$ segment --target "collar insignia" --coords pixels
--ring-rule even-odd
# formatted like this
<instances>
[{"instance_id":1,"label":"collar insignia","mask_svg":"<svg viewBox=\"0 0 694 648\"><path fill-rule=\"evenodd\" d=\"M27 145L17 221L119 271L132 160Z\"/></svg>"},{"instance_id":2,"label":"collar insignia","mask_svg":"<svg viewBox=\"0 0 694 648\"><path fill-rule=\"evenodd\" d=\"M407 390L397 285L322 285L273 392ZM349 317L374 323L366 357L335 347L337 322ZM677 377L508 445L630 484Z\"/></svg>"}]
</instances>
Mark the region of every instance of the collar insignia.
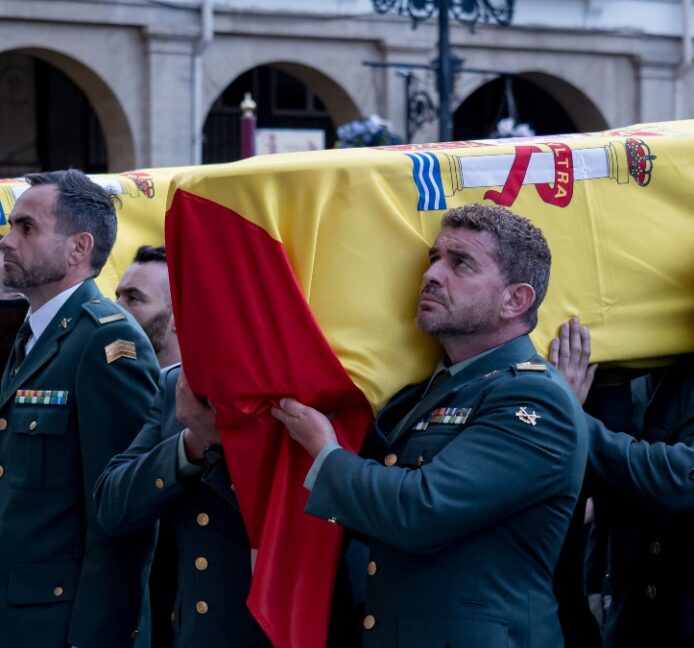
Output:
<instances>
[{"instance_id":1,"label":"collar insignia","mask_svg":"<svg viewBox=\"0 0 694 648\"><path fill-rule=\"evenodd\" d=\"M543 418L534 411L530 412L527 411L526 407L519 407L519 408L515 415L521 422L534 426L537 424L537 419Z\"/></svg>"}]
</instances>

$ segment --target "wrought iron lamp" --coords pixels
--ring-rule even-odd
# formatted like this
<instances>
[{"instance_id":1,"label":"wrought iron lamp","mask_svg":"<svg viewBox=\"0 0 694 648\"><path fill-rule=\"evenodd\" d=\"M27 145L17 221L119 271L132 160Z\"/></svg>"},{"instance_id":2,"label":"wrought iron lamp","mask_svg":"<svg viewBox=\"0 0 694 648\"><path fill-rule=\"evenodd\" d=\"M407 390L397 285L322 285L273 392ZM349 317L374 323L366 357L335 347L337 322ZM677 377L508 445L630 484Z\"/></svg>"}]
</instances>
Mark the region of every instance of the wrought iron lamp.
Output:
<instances>
[{"instance_id":1,"label":"wrought iron lamp","mask_svg":"<svg viewBox=\"0 0 694 648\"><path fill-rule=\"evenodd\" d=\"M439 141L449 141L452 137L452 118L450 105L454 72L460 69L462 62L451 54L449 35L450 18L467 25L473 31L477 22L495 22L502 26L510 25L514 12L515 0L372 0L373 9L379 14L392 13L410 16L414 29L419 22L426 20L437 13L439 38L438 47L439 57L431 64L437 75L439 127Z\"/></svg>"}]
</instances>

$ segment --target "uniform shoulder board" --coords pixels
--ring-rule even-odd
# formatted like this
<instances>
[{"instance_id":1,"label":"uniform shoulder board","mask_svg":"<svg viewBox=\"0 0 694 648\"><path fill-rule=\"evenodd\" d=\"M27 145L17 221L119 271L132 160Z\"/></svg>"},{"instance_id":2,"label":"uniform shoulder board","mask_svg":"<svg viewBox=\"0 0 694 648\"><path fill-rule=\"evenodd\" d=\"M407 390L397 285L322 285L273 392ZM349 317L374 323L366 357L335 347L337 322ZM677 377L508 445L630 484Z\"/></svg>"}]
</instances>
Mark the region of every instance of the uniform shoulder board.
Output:
<instances>
[{"instance_id":1,"label":"uniform shoulder board","mask_svg":"<svg viewBox=\"0 0 694 648\"><path fill-rule=\"evenodd\" d=\"M86 311L99 326L126 319L124 314L115 303L107 299L94 299L82 304L82 308Z\"/></svg>"},{"instance_id":2,"label":"uniform shoulder board","mask_svg":"<svg viewBox=\"0 0 694 648\"><path fill-rule=\"evenodd\" d=\"M545 364L536 362L525 362L521 363L516 363L514 368L518 371L524 371L543 372L547 371L547 367Z\"/></svg>"}]
</instances>

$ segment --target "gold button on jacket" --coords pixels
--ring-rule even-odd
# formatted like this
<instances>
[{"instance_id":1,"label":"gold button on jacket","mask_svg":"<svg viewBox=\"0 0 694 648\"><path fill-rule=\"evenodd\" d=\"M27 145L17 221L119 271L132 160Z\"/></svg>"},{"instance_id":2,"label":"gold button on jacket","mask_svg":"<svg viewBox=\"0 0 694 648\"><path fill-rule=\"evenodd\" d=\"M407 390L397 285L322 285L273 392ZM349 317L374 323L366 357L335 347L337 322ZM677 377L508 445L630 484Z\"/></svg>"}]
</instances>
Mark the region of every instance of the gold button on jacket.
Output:
<instances>
[{"instance_id":1,"label":"gold button on jacket","mask_svg":"<svg viewBox=\"0 0 694 648\"><path fill-rule=\"evenodd\" d=\"M364 618L363 623L363 627L368 630L372 629L375 625L376 621L374 616L370 614Z\"/></svg>"},{"instance_id":2,"label":"gold button on jacket","mask_svg":"<svg viewBox=\"0 0 694 648\"><path fill-rule=\"evenodd\" d=\"M195 560L195 566L197 570L202 571L206 570L208 566L208 560L204 557L200 556L202 557L197 557Z\"/></svg>"},{"instance_id":3,"label":"gold button on jacket","mask_svg":"<svg viewBox=\"0 0 694 648\"><path fill-rule=\"evenodd\" d=\"M210 520L209 515L206 513L202 512L197 515L197 524L200 526L206 526L209 524Z\"/></svg>"},{"instance_id":4,"label":"gold button on jacket","mask_svg":"<svg viewBox=\"0 0 694 648\"><path fill-rule=\"evenodd\" d=\"M384 464L389 467L390 467L396 464L397 460L397 455L393 453L390 453L385 456L384 460Z\"/></svg>"},{"instance_id":5,"label":"gold button on jacket","mask_svg":"<svg viewBox=\"0 0 694 648\"><path fill-rule=\"evenodd\" d=\"M203 615L207 613L209 609L207 602L201 600L196 603L196 610L199 614Z\"/></svg>"}]
</instances>

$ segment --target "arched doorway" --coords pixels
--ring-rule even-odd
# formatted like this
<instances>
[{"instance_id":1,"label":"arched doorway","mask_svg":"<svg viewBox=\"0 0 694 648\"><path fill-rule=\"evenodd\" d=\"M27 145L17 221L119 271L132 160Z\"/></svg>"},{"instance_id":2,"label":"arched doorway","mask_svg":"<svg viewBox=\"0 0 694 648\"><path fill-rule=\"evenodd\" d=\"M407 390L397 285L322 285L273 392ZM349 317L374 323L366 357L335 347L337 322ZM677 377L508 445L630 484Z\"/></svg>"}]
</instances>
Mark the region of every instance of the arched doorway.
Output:
<instances>
[{"instance_id":1,"label":"arched doorway","mask_svg":"<svg viewBox=\"0 0 694 648\"><path fill-rule=\"evenodd\" d=\"M106 144L103 132L95 112L85 95L69 77L56 67L43 60L16 52L0 54L0 176L16 176L31 172L66 168L72 166L90 172L104 172L107 168Z\"/></svg>"},{"instance_id":2,"label":"arched doorway","mask_svg":"<svg viewBox=\"0 0 694 648\"><path fill-rule=\"evenodd\" d=\"M240 105L246 92L250 92L257 105L257 127L279 129L320 129L325 133L325 148L332 148L336 138L336 125L356 116L354 110L337 109L337 117L333 105L350 106L351 102L335 101L335 94L319 73L299 65L277 63L258 66L240 75L224 90L211 107L203 128L203 163L209 163L233 161L240 158Z\"/></svg>"},{"instance_id":3,"label":"arched doorway","mask_svg":"<svg viewBox=\"0 0 694 648\"><path fill-rule=\"evenodd\" d=\"M11 177L30 172L60 169L72 166L91 173L125 170L134 166L134 148L131 132L124 114L113 92L98 75L76 60L57 52L40 49L25 49L0 53L0 177Z\"/></svg>"},{"instance_id":4,"label":"arched doorway","mask_svg":"<svg viewBox=\"0 0 694 648\"><path fill-rule=\"evenodd\" d=\"M605 129L607 124L595 105L577 89L561 79L541 73L525 73L521 75L499 77L482 85L463 101L454 114L454 139L461 140L486 138L498 135L497 127L500 120L509 116L514 117L516 123L528 124L536 135L546 135Z\"/></svg>"}]
</instances>

